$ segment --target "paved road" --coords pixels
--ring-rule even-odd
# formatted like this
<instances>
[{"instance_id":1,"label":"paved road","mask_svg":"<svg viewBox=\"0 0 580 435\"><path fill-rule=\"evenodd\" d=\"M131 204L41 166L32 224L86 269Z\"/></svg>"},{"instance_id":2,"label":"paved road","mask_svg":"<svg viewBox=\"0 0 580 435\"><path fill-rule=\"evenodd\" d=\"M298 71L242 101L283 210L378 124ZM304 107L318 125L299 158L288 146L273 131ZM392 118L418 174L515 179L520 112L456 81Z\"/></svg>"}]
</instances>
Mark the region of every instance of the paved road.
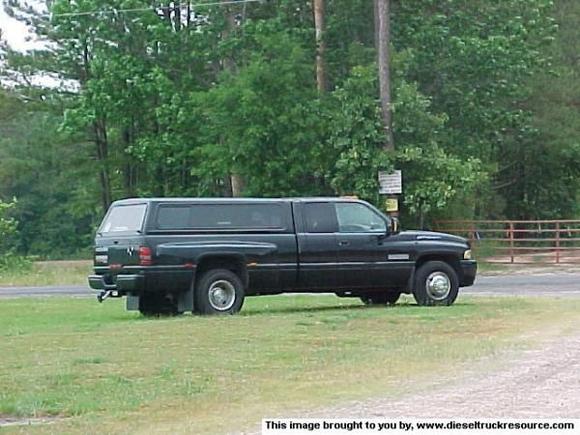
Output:
<instances>
[{"instance_id":1,"label":"paved road","mask_svg":"<svg viewBox=\"0 0 580 435\"><path fill-rule=\"evenodd\" d=\"M517 295L557 296L580 297L580 273L560 273L524 274L485 276L478 277L474 286L459 290L464 294L489 295L499 295L510 296Z\"/></svg>"},{"instance_id":2,"label":"paved road","mask_svg":"<svg viewBox=\"0 0 580 435\"><path fill-rule=\"evenodd\" d=\"M563 273L547 273L530 275L520 274L514 275L480 276L473 287L462 289L462 294L490 295L524 295L580 297L580 273ZM96 297L96 293L83 286L53 286L47 287L0 288L0 297L29 297L62 296Z\"/></svg>"},{"instance_id":3,"label":"paved road","mask_svg":"<svg viewBox=\"0 0 580 435\"><path fill-rule=\"evenodd\" d=\"M88 287L78 286L49 286L45 287L0 287L0 298L29 297L63 296L97 296Z\"/></svg>"}]
</instances>

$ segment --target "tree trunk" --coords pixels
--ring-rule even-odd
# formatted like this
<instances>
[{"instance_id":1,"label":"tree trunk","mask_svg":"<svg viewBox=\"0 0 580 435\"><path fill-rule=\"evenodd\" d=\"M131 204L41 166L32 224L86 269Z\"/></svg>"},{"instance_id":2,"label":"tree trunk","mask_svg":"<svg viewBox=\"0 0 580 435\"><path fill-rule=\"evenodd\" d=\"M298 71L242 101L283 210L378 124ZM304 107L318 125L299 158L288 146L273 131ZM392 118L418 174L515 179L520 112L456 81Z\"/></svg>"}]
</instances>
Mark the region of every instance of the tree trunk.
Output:
<instances>
[{"instance_id":1,"label":"tree trunk","mask_svg":"<svg viewBox=\"0 0 580 435\"><path fill-rule=\"evenodd\" d=\"M124 156L125 162L123 166L123 176L124 192L126 197L136 197L135 186L135 167L132 163L132 159L125 151ZM133 130L132 126L126 126L123 130L122 135L124 148L125 150L129 147L133 145L134 141L134 137Z\"/></svg>"},{"instance_id":2,"label":"tree trunk","mask_svg":"<svg viewBox=\"0 0 580 435\"><path fill-rule=\"evenodd\" d=\"M378 0L374 0L373 2L374 10L374 42L375 48L378 54L379 40L379 21L378 4Z\"/></svg>"},{"instance_id":3,"label":"tree trunk","mask_svg":"<svg viewBox=\"0 0 580 435\"><path fill-rule=\"evenodd\" d=\"M316 44L316 72L317 88L320 93L324 93L327 87L326 79L325 58L326 44L324 39L325 25L325 0L313 0Z\"/></svg>"},{"instance_id":4,"label":"tree trunk","mask_svg":"<svg viewBox=\"0 0 580 435\"><path fill-rule=\"evenodd\" d=\"M100 191L101 199L101 205L104 213L106 213L112 201L112 193L108 161L108 149L109 147L107 135L106 122L103 116L97 116L92 123L92 131L98 165ZM85 87L87 81L91 78L90 67L91 60L90 45L88 39L82 39L82 58L83 62L79 71L79 80L81 87Z\"/></svg>"},{"instance_id":5,"label":"tree trunk","mask_svg":"<svg viewBox=\"0 0 580 435\"><path fill-rule=\"evenodd\" d=\"M234 173L232 173L230 178L231 186L232 197L241 197L244 189L244 181L243 177L238 174Z\"/></svg>"},{"instance_id":6,"label":"tree trunk","mask_svg":"<svg viewBox=\"0 0 580 435\"><path fill-rule=\"evenodd\" d=\"M107 211L112 201L110 177L108 167L108 142L105 121L101 118L93 121L93 128L95 139L97 158L99 165L99 176L101 191L101 200L104 213Z\"/></svg>"},{"instance_id":7,"label":"tree trunk","mask_svg":"<svg viewBox=\"0 0 580 435\"><path fill-rule=\"evenodd\" d=\"M392 131L392 108L390 78L390 0L375 0L375 24L378 28L376 30L376 39L377 45L379 81L382 115L386 138L384 148L389 151L393 151L395 147L394 139Z\"/></svg>"},{"instance_id":8,"label":"tree trunk","mask_svg":"<svg viewBox=\"0 0 580 435\"><path fill-rule=\"evenodd\" d=\"M181 30L181 3L178 1L173 3L174 7L173 6L174 14L174 23L175 31L178 32Z\"/></svg>"}]
</instances>

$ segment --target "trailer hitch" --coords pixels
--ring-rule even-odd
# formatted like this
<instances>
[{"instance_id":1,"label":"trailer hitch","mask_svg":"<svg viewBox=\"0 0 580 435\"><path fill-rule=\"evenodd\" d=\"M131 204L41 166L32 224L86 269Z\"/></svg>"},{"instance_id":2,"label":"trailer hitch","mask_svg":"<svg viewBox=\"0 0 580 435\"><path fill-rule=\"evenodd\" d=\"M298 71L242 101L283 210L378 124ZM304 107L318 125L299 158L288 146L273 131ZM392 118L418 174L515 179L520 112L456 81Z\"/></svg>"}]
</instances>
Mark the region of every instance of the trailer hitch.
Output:
<instances>
[{"instance_id":1,"label":"trailer hitch","mask_svg":"<svg viewBox=\"0 0 580 435\"><path fill-rule=\"evenodd\" d=\"M97 299L99 303L101 303L106 299L112 295L112 290L103 290L97 295Z\"/></svg>"}]
</instances>

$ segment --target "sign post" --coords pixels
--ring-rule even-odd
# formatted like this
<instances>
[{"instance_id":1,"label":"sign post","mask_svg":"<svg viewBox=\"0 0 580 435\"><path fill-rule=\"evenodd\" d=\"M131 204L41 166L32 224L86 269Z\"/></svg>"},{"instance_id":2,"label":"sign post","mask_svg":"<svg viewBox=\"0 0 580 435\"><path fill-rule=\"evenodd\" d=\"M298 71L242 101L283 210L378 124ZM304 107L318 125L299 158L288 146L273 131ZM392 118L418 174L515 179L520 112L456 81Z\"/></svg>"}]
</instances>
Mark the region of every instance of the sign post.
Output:
<instances>
[{"instance_id":1,"label":"sign post","mask_svg":"<svg viewBox=\"0 0 580 435\"><path fill-rule=\"evenodd\" d=\"M390 173L385 171L378 171L379 191L379 195L386 195L385 206L387 213L391 216L397 217L399 213L398 195L402 193L402 170L396 170Z\"/></svg>"}]
</instances>

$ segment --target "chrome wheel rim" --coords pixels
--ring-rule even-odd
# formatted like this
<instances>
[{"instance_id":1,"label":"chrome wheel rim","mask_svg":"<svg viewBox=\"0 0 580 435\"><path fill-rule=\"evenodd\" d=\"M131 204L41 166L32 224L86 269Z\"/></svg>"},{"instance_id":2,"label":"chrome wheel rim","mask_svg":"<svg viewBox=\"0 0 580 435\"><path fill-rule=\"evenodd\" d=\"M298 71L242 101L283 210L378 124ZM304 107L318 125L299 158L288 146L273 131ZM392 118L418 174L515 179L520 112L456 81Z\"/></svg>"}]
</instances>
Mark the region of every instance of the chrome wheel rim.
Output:
<instances>
[{"instance_id":1,"label":"chrome wheel rim","mask_svg":"<svg viewBox=\"0 0 580 435\"><path fill-rule=\"evenodd\" d=\"M234 305L236 297L235 288L229 281L223 280L219 280L212 283L210 287L208 292L209 300L211 307L218 311L227 311Z\"/></svg>"},{"instance_id":2,"label":"chrome wheel rim","mask_svg":"<svg viewBox=\"0 0 580 435\"><path fill-rule=\"evenodd\" d=\"M429 296L432 300L439 301L443 300L447 298L451 290L451 281L448 275L440 271L431 273L426 280L426 289Z\"/></svg>"}]
</instances>

